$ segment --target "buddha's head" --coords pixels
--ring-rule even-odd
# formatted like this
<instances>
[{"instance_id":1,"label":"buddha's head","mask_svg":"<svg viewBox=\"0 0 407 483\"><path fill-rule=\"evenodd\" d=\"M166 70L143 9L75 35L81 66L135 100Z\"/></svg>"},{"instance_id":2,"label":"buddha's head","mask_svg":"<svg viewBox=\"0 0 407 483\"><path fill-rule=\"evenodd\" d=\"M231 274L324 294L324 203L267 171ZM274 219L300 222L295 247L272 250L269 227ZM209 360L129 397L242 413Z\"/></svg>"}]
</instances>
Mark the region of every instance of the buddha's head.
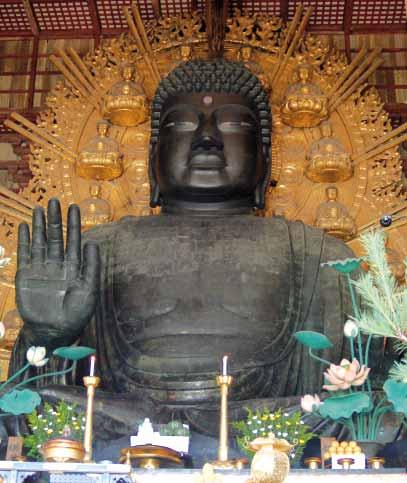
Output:
<instances>
[{"instance_id":1,"label":"buddha's head","mask_svg":"<svg viewBox=\"0 0 407 483\"><path fill-rule=\"evenodd\" d=\"M328 186L326 189L326 197L328 201L337 201L338 195L338 189L335 187L337 186L331 185L333 186Z\"/></svg>"},{"instance_id":2,"label":"buddha's head","mask_svg":"<svg viewBox=\"0 0 407 483\"><path fill-rule=\"evenodd\" d=\"M173 70L159 85L152 106L152 124L150 152L151 207L162 205L164 211L182 208L199 212L240 209L263 208L266 189L270 173L270 133L271 117L267 95L257 77L239 63L217 60L213 61L193 61L182 64Z\"/></svg>"},{"instance_id":3,"label":"buddha's head","mask_svg":"<svg viewBox=\"0 0 407 483\"><path fill-rule=\"evenodd\" d=\"M252 52L252 48L249 46L245 46L240 49L239 56L241 61L246 62L250 61Z\"/></svg>"}]
</instances>

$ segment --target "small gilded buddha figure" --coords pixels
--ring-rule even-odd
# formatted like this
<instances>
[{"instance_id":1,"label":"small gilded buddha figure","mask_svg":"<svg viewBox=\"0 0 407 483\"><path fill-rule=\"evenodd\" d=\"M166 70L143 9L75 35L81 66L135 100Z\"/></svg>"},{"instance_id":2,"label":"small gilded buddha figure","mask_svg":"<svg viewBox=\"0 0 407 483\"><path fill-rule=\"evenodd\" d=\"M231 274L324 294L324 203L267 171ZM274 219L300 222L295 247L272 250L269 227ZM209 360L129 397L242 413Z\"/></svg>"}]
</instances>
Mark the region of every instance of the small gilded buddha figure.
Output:
<instances>
[{"instance_id":1,"label":"small gilded buddha figure","mask_svg":"<svg viewBox=\"0 0 407 483\"><path fill-rule=\"evenodd\" d=\"M180 56L181 61L186 62L192 59L192 47L189 45L182 45L179 50Z\"/></svg>"},{"instance_id":2,"label":"small gilded buddha figure","mask_svg":"<svg viewBox=\"0 0 407 483\"><path fill-rule=\"evenodd\" d=\"M122 175L123 169L122 156L120 152L118 143L114 140L108 137L109 123L106 121L99 121L97 124L97 131L98 135L91 140L80 153L78 158L76 167L78 176L88 179L105 180L112 180Z\"/></svg>"},{"instance_id":3,"label":"small gilded buddha figure","mask_svg":"<svg viewBox=\"0 0 407 483\"><path fill-rule=\"evenodd\" d=\"M112 211L110 203L101 197L101 187L99 183L92 183L89 190L91 196L82 201L79 205L82 214L81 219L82 228L90 228L100 224L102 224L110 222L112 218Z\"/></svg>"},{"instance_id":4,"label":"small gilded buddha figure","mask_svg":"<svg viewBox=\"0 0 407 483\"><path fill-rule=\"evenodd\" d=\"M123 80L114 84L107 95L104 100L103 115L107 119L113 124L125 127L134 127L144 122L148 116L148 103L142 85L137 78L134 67L130 65L125 65L122 70L122 74ZM136 76L136 81L132 80Z\"/></svg>"},{"instance_id":5,"label":"small gilded buddha figure","mask_svg":"<svg viewBox=\"0 0 407 483\"><path fill-rule=\"evenodd\" d=\"M305 174L311 181L318 182L336 182L348 180L353 174L353 167L351 159L340 140L332 136L332 128L330 123L327 121L321 124L321 129L322 137L318 140L312 143L309 151L306 156L308 163L305 170Z\"/></svg>"},{"instance_id":6,"label":"small gilded buddha figure","mask_svg":"<svg viewBox=\"0 0 407 483\"><path fill-rule=\"evenodd\" d=\"M265 90L268 91L270 87L268 79L263 70L259 64L253 60L253 51L252 47L248 46L244 46L239 49L238 55L238 60L242 62L246 68L250 70L254 74L257 76Z\"/></svg>"},{"instance_id":7,"label":"small gilded buddha figure","mask_svg":"<svg viewBox=\"0 0 407 483\"><path fill-rule=\"evenodd\" d=\"M327 201L321 203L317 210L315 226L324 230L329 234L342 239L347 240L353 237L356 233L357 228L355 222L344 205L337 201L338 197L338 189L334 186L329 186L326 190Z\"/></svg>"},{"instance_id":8,"label":"small gilded buddha figure","mask_svg":"<svg viewBox=\"0 0 407 483\"><path fill-rule=\"evenodd\" d=\"M312 67L307 64L301 64L297 70L297 75L298 81L288 87L285 96L281 110L283 122L293 127L304 128L315 127L324 119L328 116L327 98L319 87L319 86L312 82Z\"/></svg>"}]
</instances>

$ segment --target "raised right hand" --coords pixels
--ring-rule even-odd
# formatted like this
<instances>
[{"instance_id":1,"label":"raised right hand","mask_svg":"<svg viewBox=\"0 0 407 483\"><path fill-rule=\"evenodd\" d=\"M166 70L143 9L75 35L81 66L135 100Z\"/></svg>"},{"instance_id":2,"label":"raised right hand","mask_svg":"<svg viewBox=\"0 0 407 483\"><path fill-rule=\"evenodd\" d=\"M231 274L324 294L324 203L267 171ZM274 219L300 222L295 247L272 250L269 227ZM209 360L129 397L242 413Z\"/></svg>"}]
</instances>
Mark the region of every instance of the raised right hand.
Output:
<instances>
[{"instance_id":1,"label":"raised right hand","mask_svg":"<svg viewBox=\"0 0 407 483\"><path fill-rule=\"evenodd\" d=\"M24 322L24 330L30 344L48 346L69 345L78 337L90 320L95 310L99 290L100 276L100 261L98 245L89 243L85 244L83 251L83 262L81 254L81 227L79 206L73 205L69 206L66 249L64 250L60 204L57 199L51 199L48 204L47 223L42 207L36 207L33 212L32 231L32 242L30 242L29 226L25 223L19 224L18 239L16 284L16 297L17 307Z\"/></svg>"}]
</instances>

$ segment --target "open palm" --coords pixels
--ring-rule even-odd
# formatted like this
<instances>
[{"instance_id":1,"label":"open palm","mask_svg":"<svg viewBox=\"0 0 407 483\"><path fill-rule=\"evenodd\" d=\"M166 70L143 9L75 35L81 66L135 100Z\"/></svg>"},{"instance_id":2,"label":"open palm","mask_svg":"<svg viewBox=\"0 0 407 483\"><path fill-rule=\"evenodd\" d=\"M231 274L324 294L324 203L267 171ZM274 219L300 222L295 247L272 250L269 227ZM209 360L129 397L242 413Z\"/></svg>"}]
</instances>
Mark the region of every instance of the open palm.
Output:
<instances>
[{"instance_id":1,"label":"open palm","mask_svg":"<svg viewBox=\"0 0 407 483\"><path fill-rule=\"evenodd\" d=\"M64 250L61 213L59 201L52 198L48 204L47 223L45 219L44 210L40 207L34 208L32 227L32 241L30 241L29 226L25 223L19 224L18 241L16 285L16 299L18 309L24 322L24 329L29 332L32 343L43 345L69 344L82 332L94 313L99 290L100 270L100 258L97 244L86 243L83 250L83 261L81 250L81 231L80 212L78 206L71 204L68 214L66 251Z\"/></svg>"}]
</instances>

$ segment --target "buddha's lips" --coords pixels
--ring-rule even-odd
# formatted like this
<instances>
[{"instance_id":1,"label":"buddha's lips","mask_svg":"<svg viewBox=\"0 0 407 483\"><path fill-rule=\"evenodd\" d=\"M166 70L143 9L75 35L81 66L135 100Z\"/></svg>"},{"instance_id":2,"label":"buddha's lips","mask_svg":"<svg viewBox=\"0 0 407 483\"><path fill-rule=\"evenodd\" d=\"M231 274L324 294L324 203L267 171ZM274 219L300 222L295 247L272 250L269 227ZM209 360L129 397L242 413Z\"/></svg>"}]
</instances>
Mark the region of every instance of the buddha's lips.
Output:
<instances>
[{"instance_id":1,"label":"buddha's lips","mask_svg":"<svg viewBox=\"0 0 407 483\"><path fill-rule=\"evenodd\" d=\"M192 152L189 162L189 167L195 169L209 170L213 169L217 169L217 170L225 168L226 162L224 156L222 152L216 149L208 150L200 149Z\"/></svg>"}]
</instances>

